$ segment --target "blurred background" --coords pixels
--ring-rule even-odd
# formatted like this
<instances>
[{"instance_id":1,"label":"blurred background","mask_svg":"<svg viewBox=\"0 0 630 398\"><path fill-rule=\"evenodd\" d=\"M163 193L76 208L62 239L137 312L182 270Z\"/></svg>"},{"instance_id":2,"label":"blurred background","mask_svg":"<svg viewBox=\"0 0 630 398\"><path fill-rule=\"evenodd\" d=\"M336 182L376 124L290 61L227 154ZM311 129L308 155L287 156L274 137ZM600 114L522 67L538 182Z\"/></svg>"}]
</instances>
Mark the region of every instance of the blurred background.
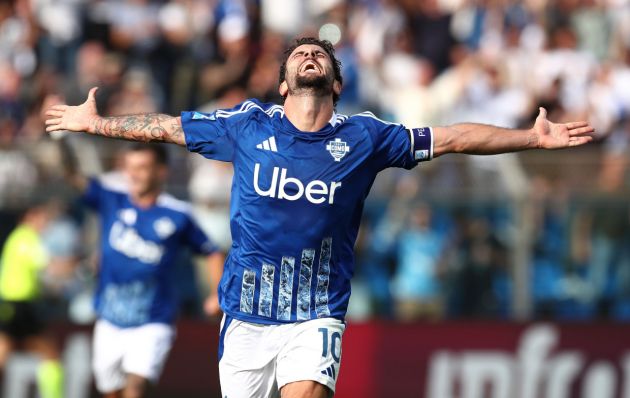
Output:
<instances>
[{"instance_id":1,"label":"blurred background","mask_svg":"<svg viewBox=\"0 0 630 398\"><path fill-rule=\"evenodd\" d=\"M617 0L0 0L0 243L11 233L28 198L43 190L60 208L42 239L52 259L43 273L47 314L66 349L67 365L88 363L91 314L90 304L97 249L97 223L80 207L65 180L68 158L75 158L86 174L116 173L123 142L81 135L65 136L63 145L45 133L41 108L60 98L73 105L83 102L90 87L100 86L97 98L100 114L117 115L143 112L177 113L192 109L209 112L234 105L250 97L278 103L278 70L284 47L296 36L309 35L331 40L343 65L344 89L336 111L345 115L369 110L386 120L401 122L410 127L478 121L512 128L531 127L541 105L547 108L550 121L589 120L597 130L595 142L582 148L553 152L539 151L483 157L448 155L410 171L388 169L379 176L368 199L357 247L356 273L348 318L351 324L344 342L344 366L337 396L522 397L630 397L630 176L628 172L630 131L630 1ZM215 360L218 321L204 319L200 305L208 287L208 275L184 255L180 275L182 318L180 336L156 396L218 396ZM229 199L232 165L210 161L173 146L168 191L192 202L201 226L226 252L229 248ZM573 354L571 372L557 370L560 382L543 381L544 366L526 356L527 346L544 359L563 346ZM505 353L486 369L463 353L466 349ZM385 365L412 372L388 381L376 376ZM92 392L87 373L67 396L86 396ZM184 368L193 361L201 379L189 380Z\"/></svg>"}]
</instances>

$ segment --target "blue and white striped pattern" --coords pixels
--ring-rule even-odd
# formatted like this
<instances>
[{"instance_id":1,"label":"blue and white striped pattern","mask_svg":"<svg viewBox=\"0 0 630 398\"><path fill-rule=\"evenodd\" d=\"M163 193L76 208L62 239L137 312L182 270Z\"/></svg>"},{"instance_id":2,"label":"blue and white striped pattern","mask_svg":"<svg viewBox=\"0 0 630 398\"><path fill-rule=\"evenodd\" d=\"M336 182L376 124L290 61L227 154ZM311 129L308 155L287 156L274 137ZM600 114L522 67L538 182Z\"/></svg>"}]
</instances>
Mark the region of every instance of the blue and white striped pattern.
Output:
<instances>
[{"instance_id":1,"label":"blue and white striped pattern","mask_svg":"<svg viewBox=\"0 0 630 398\"><path fill-rule=\"evenodd\" d=\"M315 249L304 249L302 253L301 263L297 296L297 320L305 320L310 319L311 284L312 271L315 255Z\"/></svg>"},{"instance_id":2,"label":"blue and white striped pattern","mask_svg":"<svg viewBox=\"0 0 630 398\"><path fill-rule=\"evenodd\" d=\"M271 317L272 309L273 296L274 280L274 271L275 267L270 264L263 264L262 270L258 312L259 315L267 317Z\"/></svg>"},{"instance_id":3,"label":"blue and white striped pattern","mask_svg":"<svg viewBox=\"0 0 630 398\"><path fill-rule=\"evenodd\" d=\"M320 318L330 316L328 289L330 281L330 264L332 248L332 237L327 237L322 240L319 256L319 268L317 272L315 290L312 292L314 264L317 250L308 248L302 251L299 270L296 275L295 264L296 258L288 256L282 257L279 269L279 278L276 312L275 318L280 321L307 320L312 318L311 310L313 300L316 316ZM271 319L274 303L276 265L263 262L259 278L254 270L246 269L243 274L241 284L240 311L244 313L253 314L254 310L253 305L257 282L259 290L257 315ZM295 277L297 277L297 292L294 292L294 285ZM295 313L291 311L295 307Z\"/></svg>"},{"instance_id":4,"label":"blue and white striped pattern","mask_svg":"<svg viewBox=\"0 0 630 398\"><path fill-rule=\"evenodd\" d=\"M315 305L317 316L318 318L330 316L330 311L328 305L328 291L330 272L330 263L331 253L332 237L327 237L322 242L319 264L319 268L317 276L317 284L315 298Z\"/></svg>"},{"instance_id":5,"label":"blue and white striped pattern","mask_svg":"<svg viewBox=\"0 0 630 398\"><path fill-rule=\"evenodd\" d=\"M282 259L280 273L280 282L278 298L277 317L278 320L290 320L291 316L292 294L293 288L295 257L283 257Z\"/></svg>"},{"instance_id":6,"label":"blue and white striped pattern","mask_svg":"<svg viewBox=\"0 0 630 398\"><path fill-rule=\"evenodd\" d=\"M256 273L252 270L245 270L243 275L242 282L241 290L240 307L240 311L246 313L253 314L253 306L255 286L255 279Z\"/></svg>"}]
</instances>

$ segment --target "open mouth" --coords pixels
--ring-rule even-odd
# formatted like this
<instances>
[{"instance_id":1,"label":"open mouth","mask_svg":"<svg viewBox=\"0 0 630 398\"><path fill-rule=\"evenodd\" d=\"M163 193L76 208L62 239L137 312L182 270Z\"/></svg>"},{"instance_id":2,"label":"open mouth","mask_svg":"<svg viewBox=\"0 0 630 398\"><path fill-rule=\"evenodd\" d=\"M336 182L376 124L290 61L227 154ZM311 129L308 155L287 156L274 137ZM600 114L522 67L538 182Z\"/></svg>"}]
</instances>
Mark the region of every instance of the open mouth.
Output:
<instances>
[{"instance_id":1,"label":"open mouth","mask_svg":"<svg viewBox=\"0 0 630 398\"><path fill-rule=\"evenodd\" d=\"M319 68L318 67L315 63L311 62L307 62L301 69L301 73L302 72L310 73L319 72Z\"/></svg>"}]
</instances>

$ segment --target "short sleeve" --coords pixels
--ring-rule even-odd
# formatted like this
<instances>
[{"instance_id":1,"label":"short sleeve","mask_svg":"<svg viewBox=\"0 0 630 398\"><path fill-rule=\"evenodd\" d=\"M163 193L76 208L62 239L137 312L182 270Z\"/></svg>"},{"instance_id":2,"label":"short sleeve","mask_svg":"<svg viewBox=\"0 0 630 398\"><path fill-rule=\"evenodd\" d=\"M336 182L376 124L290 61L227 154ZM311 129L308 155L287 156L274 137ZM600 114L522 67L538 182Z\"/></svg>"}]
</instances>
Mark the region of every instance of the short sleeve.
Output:
<instances>
[{"instance_id":1,"label":"short sleeve","mask_svg":"<svg viewBox=\"0 0 630 398\"><path fill-rule=\"evenodd\" d=\"M369 114L368 118L371 125L371 130L374 137L376 160L380 169L391 167L398 167L408 169L415 167L419 162L432 160L433 154L433 146L432 129L428 127L420 128L407 128L400 124L384 122Z\"/></svg>"},{"instance_id":2,"label":"short sleeve","mask_svg":"<svg viewBox=\"0 0 630 398\"><path fill-rule=\"evenodd\" d=\"M218 250L217 246L209 238L201 229L193 219L189 216L183 236L185 242L196 254L209 255Z\"/></svg>"},{"instance_id":3,"label":"short sleeve","mask_svg":"<svg viewBox=\"0 0 630 398\"><path fill-rule=\"evenodd\" d=\"M193 111L181 113L181 121L184 132L187 149L192 152L198 153L207 158L223 161L232 161L235 149L235 137L238 132L238 125L242 117L251 106L252 101L245 101L245 102L229 110L217 110L211 113L204 113Z\"/></svg>"}]
</instances>

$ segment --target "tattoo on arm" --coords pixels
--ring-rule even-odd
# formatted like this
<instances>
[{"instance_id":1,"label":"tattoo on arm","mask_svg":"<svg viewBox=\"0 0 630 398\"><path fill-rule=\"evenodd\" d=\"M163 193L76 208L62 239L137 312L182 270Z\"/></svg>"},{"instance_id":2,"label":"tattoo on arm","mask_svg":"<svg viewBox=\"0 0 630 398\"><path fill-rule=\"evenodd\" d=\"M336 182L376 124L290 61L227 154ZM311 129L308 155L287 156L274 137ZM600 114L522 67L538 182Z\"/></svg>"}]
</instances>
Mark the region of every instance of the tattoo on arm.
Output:
<instances>
[{"instance_id":1,"label":"tattoo on arm","mask_svg":"<svg viewBox=\"0 0 630 398\"><path fill-rule=\"evenodd\" d=\"M182 145L184 144L184 133L181 125L176 118L168 115L152 113L154 114L144 114L113 117L101 117L93 120L91 125L93 134L136 141L150 142L153 141L176 143Z\"/></svg>"}]
</instances>

